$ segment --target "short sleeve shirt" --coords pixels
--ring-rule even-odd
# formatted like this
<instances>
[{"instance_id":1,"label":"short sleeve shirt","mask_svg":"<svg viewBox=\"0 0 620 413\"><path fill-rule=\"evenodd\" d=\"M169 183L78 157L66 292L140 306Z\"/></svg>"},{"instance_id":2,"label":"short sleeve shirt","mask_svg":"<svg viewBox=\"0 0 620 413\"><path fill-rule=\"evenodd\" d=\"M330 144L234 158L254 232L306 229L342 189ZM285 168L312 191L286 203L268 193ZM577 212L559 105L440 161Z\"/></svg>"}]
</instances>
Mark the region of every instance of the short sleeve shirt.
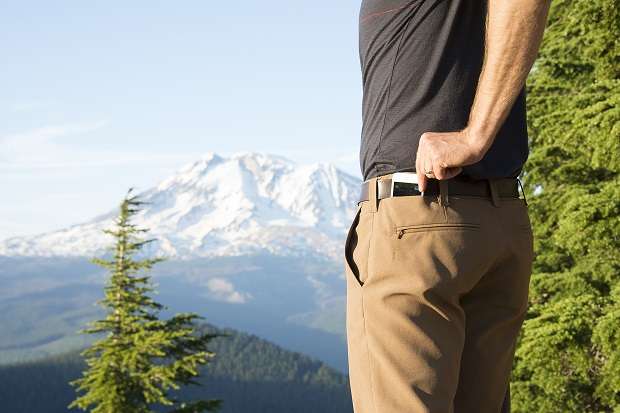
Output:
<instances>
[{"instance_id":1,"label":"short sleeve shirt","mask_svg":"<svg viewBox=\"0 0 620 413\"><path fill-rule=\"evenodd\" d=\"M484 57L486 6L485 0L362 0L359 18L359 53L363 88L360 166L364 179L392 172L414 170L419 137L425 132L445 132L459 130L466 127ZM518 176L528 155L528 146L525 105L525 89L522 89L507 118L496 136L492 145L481 161L463 168L462 174L475 179Z\"/></svg>"}]
</instances>

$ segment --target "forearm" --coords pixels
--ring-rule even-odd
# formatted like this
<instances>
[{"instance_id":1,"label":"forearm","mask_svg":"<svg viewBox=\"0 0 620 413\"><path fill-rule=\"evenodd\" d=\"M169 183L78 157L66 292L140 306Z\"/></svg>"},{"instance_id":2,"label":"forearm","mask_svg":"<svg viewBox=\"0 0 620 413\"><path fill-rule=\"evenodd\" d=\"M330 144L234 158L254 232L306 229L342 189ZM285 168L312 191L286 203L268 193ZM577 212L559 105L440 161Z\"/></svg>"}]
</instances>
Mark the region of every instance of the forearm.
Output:
<instances>
[{"instance_id":1,"label":"forearm","mask_svg":"<svg viewBox=\"0 0 620 413\"><path fill-rule=\"evenodd\" d=\"M488 6L484 61L467 127L468 135L474 140L472 144L483 154L487 151L511 109L524 84L538 52L545 26L550 0L488 0Z\"/></svg>"}]
</instances>

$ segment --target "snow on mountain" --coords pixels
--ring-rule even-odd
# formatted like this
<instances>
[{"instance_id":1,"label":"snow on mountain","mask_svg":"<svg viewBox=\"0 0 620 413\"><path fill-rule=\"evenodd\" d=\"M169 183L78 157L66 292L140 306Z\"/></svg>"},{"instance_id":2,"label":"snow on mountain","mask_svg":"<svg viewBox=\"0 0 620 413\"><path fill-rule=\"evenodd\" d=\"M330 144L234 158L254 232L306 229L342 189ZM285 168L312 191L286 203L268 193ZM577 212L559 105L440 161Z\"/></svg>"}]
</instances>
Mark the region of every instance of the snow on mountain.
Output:
<instances>
[{"instance_id":1,"label":"snow on mountain","mask_svg":"<svg viewBox=\"0 0 620 413\"><path fill-rule=\"evenodd\" d=\"M264 252L279 255L316 255L339 259L345 235L355 210L360 180L339 170L331 164L300 165L278 156L244 152L226 158L210 152L199 160L182 168L175 174L140 194L142 199L149 203L136 217L135 223L150 230L148 236L158 240L150 245L149 253L182 259L197 257L250 254ZM102 233L103 228L112 228L117 209L91 220L62 230L31 236L10 238L0 242L0 255L77 256L93 256L101 254L112 241L109 235Z\"/></svg>"}]
</instances>

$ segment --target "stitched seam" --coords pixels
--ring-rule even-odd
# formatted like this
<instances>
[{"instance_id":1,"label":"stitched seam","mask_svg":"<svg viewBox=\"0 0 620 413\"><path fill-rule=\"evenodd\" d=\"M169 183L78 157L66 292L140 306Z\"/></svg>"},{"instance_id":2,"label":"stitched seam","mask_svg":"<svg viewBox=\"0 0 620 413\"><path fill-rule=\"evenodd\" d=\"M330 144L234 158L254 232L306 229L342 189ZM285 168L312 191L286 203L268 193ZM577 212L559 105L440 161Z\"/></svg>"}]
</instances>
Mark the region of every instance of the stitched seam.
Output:
<instances>
[{"instance_id":1,"label":"stitched seam","mask_svg":"<svg viewBox=\"0 0 620 413\"><path fill-rule=\"evenodd\" d=\"M408 4L395 8L390 9L379 12L371 13L367 15L360 19L360 23L363 23L369 19L373 17L377 17L391 12L397 11L408 6L410 4Z\"/></svg>"},{"instance_id":2,"label":"stitched seam","mask_svg":"<svg viewBox=\"0 0 620 413\"><path fill-rule=\"evenodd\" d=\"M461 227L441 228L436 227L432 228L426 228L412 229L404 230L404 233L421 233L430 232L447 231L451 230L456 231L460 230L463 231L477 231L478 229L479 228L465 227Z\"/></svg>"},{"instance_id":3,"label":"stitched seam","mask_svg":"<svg viewBox=\"0 0 620 413\"><path fill-rule=\"evenodd\" d=\"M364 301L364 292L362 289L361 294L362 310L362 314L364 325L364 330L369 374L369 384L374 411L378 412L376 404L375 394L373 382L373 369L372 362L370 354L369 341L369 337L366 320L366 313ZM373 214L371 217L371 224L370 235L367 252L367 275L365 283L370 279L370 269L371 257L370 253L374 230L375 215Z\"/></svg>"},{"instance_id":4,"label":"stitched seam","mask_svg":"<svg viewBox=\"0 0 620 413\"><path fill-rule=\"evenodd\" d=\"M449 198L464 199L472 198L479 199L483 199L491 201L492 200L490 196L469 195L453 194ZM519 197L510 195L501 195L499 196L500 200L522 200ZM435 197L435 195L428 195L428 194L425 196L431 196Z\"/></svg>"},{"instance_id":5,"label":"stitched seam","mask_svg":"<svg viewBox=\"0 0 620 413\"><path fill-rule=\"evenodd\" d=\"M364 322L364 330L366 346L368 364L369 374L369 384L374 412L378 412L376 402L374 386L373 381L373 374L374 366L372 363L372 359L370 354L369 343L369 336L366 321L365 309L364 300L363 294L361 295L362 305L362 314Z\"/></svg>"},{"instance_id":6,"label":"stitched seam","mask_svg":"<svg viewBox=\"0 0 620 413\"><path fill-rule=\"evenodd\" d=\"M370 264L370 257L371 259L370 253L373 235L374 231L374 226L375 216L373 213L371 216L371 220L370 233L367 251L366 269L367 275L366 279L364 282L364 284L369 280L370 276L370 270L369 272Z\"/></svg>"},{"instance_id":7,"label":"stitched seam","mask_svg":"<svg viewBox=\"0 0 620 413\"><path fill-rule=\"evenodd\" d=\"M377 147L375 155L381 157L382 152L381 147L387 116L389 108L390 99L392 84L393 76L397 59L399 54L403 39L407 29L410 23L413 19L410 18L404 26L400 35L391 68L385 105L384 112L384 116L382 122L381 130L379 136L379 142L377 143ZM415 0L404 6L406 7L416 3ZM379 173L381 172L377 169L377 165L375 165L375 172Z\"/></svg>"},{"instance_id":8,"label":"stitched seam","mask_svg":"<svg viewBox=\"0 0 620 413\"><path fill-rule=\"evenodd\" d=\"M465 229L479 229L481 225L477 224L458 223L450 224L446 224L438 223L436 224L425 224L405 226L399 226L395 227L396 231L404 230L405 231L422 230L439 229L450 229L454 228Z\"/></svg>"}]
</instances>

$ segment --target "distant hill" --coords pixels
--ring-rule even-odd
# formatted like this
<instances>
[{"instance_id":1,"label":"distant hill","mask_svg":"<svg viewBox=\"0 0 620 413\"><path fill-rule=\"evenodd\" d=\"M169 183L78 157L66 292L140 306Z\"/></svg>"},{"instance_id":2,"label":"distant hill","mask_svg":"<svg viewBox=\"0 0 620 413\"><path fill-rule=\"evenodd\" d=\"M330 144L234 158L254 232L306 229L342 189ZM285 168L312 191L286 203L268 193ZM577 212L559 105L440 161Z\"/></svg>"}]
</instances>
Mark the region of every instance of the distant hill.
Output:
<instances>
[{"instance_id":1,"label":"distant hill","mask_svg":"<svg viewBox=\"0 0 620 413\"><path fill-rule=\"evenodd\" d=\"M346 362L344 282L341 265L309 258L265 256L251 257L226 257L168 261L159 264L152 270L153 280L157 286L157 300L169 308L162 316L178 312L190 311L199 313L212 325L228 327L264 338L287 349L318 358L346 374ZM80 257L59 258L55 257L0 257L0 365L64 353L87 345L85 338L77 333L87 322L102 317L103 309L95 303L103 297L103 283L108 275L100 268ZM237 292L251 292L252 297L245 302L227 300L222 295L233 295ZM234 290L210 288L234 285Z\"/></svg>"},{"instance_id":2,"label":"distant hill","mask_svg":"<svg viewBox=\"0 0 620 413\"><path fill-rule=\"evenodd\" d=\"M222 413L317 413L331 413L352 412L348 378L317 360L299 353L291 352L258 337L228 329L220 329L210 325L204 325L205 330L229 335L213 339L211 348L217 355L204 370L205 377L201 381L205 386L189 388L182 393L190 398L218 398L223 400ZM78 351L37 360L0 366L0 403L3 411L14 413L56 413L74 411L65 408L75 396L74 389L67 383L81 375L84 365Z\"/></svg>"}]
</instances>

